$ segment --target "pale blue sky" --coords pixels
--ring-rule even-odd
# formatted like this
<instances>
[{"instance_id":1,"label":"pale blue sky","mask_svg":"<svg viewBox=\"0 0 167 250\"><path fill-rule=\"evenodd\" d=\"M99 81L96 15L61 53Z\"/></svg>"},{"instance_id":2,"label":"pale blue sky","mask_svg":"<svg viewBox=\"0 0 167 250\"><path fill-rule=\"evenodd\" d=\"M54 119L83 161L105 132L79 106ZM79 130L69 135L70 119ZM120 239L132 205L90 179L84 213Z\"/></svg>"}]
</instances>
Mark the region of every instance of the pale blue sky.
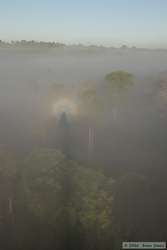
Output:
<instances>
[{"instance_id":1,"label":"pale blue sky","mask_svg":"<svg viewBox=\"0 0 167 250\"><path fill-rule=\"evenodd\" d=\"M11 40L22 39L33 40L52 40L68 43L88 43L119 46L122 44L133 45L144 47L163 47L167 48L167 0L81 0L59 0L0 0L0 39Z\"/></svg>"}]
</instances>

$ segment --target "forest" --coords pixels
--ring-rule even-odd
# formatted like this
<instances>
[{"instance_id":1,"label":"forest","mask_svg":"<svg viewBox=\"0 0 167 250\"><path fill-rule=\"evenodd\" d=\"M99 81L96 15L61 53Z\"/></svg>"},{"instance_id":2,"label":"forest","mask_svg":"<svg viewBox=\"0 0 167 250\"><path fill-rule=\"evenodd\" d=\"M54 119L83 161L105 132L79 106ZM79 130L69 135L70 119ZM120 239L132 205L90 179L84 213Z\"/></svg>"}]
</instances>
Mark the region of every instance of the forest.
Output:
<instances>
[{"instance_id":1,"label":"forest","mask_svg":"<svg viewBox=\"0 0 167 250\"><path fill-rule=\"evenodd\" d=\"M124 47L119 49L113 48L53 45L48 51L41 46L26 48L17 46L0 47L0 250L120 250L123 241L164 241L167 237L167 205L166 192L167 156L166 152L167 140L166 132L167 118L167 72L165 66L167 62L167 51L159 50L150 50Z\"/></svg>"}]
</instances>

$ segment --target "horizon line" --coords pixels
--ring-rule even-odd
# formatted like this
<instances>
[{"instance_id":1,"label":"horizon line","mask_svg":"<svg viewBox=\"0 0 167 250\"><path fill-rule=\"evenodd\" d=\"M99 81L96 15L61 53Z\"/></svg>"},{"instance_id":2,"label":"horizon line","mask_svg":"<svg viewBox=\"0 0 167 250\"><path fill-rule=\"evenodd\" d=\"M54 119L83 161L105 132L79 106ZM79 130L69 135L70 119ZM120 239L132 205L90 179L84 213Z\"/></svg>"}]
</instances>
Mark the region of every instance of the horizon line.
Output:
<instances>
[{"instance_id":1,"label":"horizon line","mask_svg":"<svg viewBox=\"0 0 167 250\"><path fill-rule=\"evenodd\" d=\"M112 48L115 49L138 49L155 50L167 50L167 48L163 47L148 47L132 45L131 46L124 43L121 43L123 44L119 46L111 45L97 44L89 42L85 43L77 42L78 43L63 42L52 40L47 40L49 41L43 40L39 40L29 39L31 40L21 39L16 40L10 39L0 39L0 45L4 43L5 44L12 45L16 45L16 43L21 43L19 44L25 45L22 43L31 43L32 46L34 44L32 43L40 44L40 43L47 44L55 44L68 47L73 46L91 47L105 48L108 49Z\"/></svg>"}]
</instances>

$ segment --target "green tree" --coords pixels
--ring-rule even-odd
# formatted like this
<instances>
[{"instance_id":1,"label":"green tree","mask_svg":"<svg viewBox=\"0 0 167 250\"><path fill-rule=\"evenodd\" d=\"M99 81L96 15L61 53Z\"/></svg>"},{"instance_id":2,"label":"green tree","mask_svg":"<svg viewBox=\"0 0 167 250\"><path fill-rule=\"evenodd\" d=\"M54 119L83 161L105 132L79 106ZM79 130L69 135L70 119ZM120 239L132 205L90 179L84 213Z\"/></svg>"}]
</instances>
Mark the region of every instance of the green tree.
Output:
<instances>
[{"instance_id":1,"label":"green tree","mask_svg":"<svg viewBox=\"0 0 167 250\"><path fill-rule=\"evenodd\" d=\"M133 83L133 75L125 71L115 71L111 72L112 73L106 75L105 79L107 80L109 88L111 88L111 90L115 88L119 89L126 88L132 85Z\"/></svg>"},{"instance_id":2,"label":"green tree","mask_svg":"<svg viewBox=\"0 0 167 250\"><path fill-rule=\"evenodd\" d=\"M32 153L27 160L25 171L27 205L33 217L37 218L42 225L48 225L49 229L48 232L51 231L54 236L52 240L58 249L84 249L86 248L92 250L103 242L106 237L108 240L108 230L110 223L111 204L112 200L110 181L99 171L88 168L68 159L62 154L54 150L44 149ZM40 236L40 240L43 242L44 238L46 238L46 232L45 235Z\"/></svg>"},{"instance_id":3,"label":"green tree","mask_svg":"<svg viewBox=\"0 0 167 250\"><path fill-rule=\"evenodd\" d=\"M112 213L112 228L115 240L116 245L116 249L120 249L121 241L140 241L144 240L147 241L151 241L152 227L154 223L155 215L154 213L152 195L149 182L147 178L141 175L132 173L122 177L116 182L115 186L115 190L113 202Z\"/></svg>"}]
</instances>

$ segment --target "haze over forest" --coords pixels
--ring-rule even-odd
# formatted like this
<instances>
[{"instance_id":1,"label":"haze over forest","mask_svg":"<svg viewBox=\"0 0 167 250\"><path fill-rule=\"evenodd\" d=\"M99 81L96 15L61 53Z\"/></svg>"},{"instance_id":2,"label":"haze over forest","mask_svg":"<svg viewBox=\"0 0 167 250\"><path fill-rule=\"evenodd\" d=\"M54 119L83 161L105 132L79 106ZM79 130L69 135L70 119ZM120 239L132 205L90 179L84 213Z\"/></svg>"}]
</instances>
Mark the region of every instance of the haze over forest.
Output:
<instances>
[{"instance_id":1,"label":"haze over forest","mask_svg":"<svg viewBox=\"0 0 167 250\"><path fill-rule=\"evenodd\" d=\"M65 45L60 43L39 43L22 41L17 43L8 44L1 41L0 46L0 193L0 249L5 250L13 249L20 250L68 250L116 250L120 248L123 241L165 241L167 234L166 224L167 220L166 184L167 164L167 136L166 132L167 120L167 50L129 48L125 46L118 48L107 48L100 46Z\"/></svg>"}]
</instances>

